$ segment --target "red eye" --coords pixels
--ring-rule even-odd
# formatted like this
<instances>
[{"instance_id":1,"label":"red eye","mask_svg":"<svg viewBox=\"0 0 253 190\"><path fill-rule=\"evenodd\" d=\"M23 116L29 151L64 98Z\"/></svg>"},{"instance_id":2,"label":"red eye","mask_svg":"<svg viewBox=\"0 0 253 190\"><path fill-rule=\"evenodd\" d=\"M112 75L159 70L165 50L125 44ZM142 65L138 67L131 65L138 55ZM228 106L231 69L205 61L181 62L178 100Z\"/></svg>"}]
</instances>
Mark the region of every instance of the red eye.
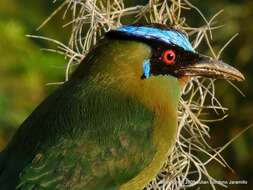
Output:
<instances>
[{"instance_id":1,"label":"red eye","mask_svg":"<svg viewBox=\"0 0 253 190\"><path fill-rule=\"evenodd\" d=\"M170 65L174 64L176 57L176 55L174 51L172 50L166 50L163 55L163 61L164 61L166 65Z\"/></svg>"}]
</instances>

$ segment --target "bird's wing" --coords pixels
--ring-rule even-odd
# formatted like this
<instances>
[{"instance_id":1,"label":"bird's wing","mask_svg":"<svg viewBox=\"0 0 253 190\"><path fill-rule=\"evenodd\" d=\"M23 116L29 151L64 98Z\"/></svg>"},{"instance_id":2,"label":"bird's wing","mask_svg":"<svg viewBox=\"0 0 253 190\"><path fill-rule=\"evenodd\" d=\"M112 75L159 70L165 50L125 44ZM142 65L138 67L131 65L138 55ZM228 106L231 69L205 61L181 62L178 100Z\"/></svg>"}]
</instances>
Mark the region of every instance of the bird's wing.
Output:
<instances>
[{"instance_id":1,"label":"bird's wing","mask_svg":"<svg viewBox=\"0 0 253 190\"><path fill-rule=\"evenodd\" d=\"M76 143L72 141L64 139L61 139L57 144L43 151L38 152L35 156L33 160L25 167L20 176L19 182L16 188L18 190L38 190L75 189L80 189L80 187L85 187L93 177L92 171L90 169L91 160L88 159L88 157L80 152L80 148L77 142Z\"/></svg>"},{"instance_id":2,"label":"bird's wing","mask_svg":"<svg viewBox=\"0 0 253 190\"><path fill-rule=\"evenodd\" d=\"M0 165L0 189L11 190L37 190L44 189L48 190L65 189L99 189L114 189L121 184L124 183L133 177L150 163L155 153L151 137L153 121L153 114L136 101L115 93L108 92L108 90L89 88L89 85L83 83L87 88L82 91L72 83L64 86L42 103L20 128L7 148L3 153L4 157L3 161Z\"/></svg>"},{"instance_id":3,"label":"bird's wing","mask_svg":"<svg viewBox=\"0 0 253 190\"><path fill-rule=\"evenodd\" d=\"M113 145L109 144L103 146L94 141L89 141L85 144L75 140L63 139L56 145L44 151L38 152L32 161L24 169L21 173L18 185L17 186L17 190L36 190L41 189L45 190L84 189L98 190L105 189L116 190L118 186L130 178L134 176L148 164L152 158L153 154L152 148L142 143L138 145L131 143L132 139L126 135L122 135L121 139Z\"/></svg>"}]
</instances>

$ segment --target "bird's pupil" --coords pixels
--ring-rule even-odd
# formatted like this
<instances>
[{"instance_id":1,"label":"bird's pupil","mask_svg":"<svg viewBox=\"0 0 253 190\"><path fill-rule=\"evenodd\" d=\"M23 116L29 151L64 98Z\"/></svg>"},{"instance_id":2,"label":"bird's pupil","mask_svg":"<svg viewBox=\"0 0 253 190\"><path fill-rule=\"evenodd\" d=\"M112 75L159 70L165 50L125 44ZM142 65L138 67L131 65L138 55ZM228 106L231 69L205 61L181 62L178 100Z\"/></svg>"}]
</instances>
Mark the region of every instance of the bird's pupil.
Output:
<instances>
[{"instance_id":1,"label":"bird's pupil","mask_svg":"<svg viewBox=\"0 0 253 190\"><path fill-rule=\"evenodd\" d=\"M169 61L173 60L174 57L172 53L171 53L169 54L168 54L167 58Z\"/></svg>"}]
</instances>

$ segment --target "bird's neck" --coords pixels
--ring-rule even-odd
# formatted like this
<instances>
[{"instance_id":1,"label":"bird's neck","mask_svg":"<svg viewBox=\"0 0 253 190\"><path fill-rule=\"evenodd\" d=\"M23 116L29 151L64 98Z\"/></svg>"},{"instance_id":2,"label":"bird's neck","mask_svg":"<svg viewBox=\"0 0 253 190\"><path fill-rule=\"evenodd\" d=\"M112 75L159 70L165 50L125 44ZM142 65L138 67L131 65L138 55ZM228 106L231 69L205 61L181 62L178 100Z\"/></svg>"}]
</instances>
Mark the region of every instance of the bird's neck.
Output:
<instances>
[{"instance_id":1,"label":"bird's neck","mask_svg":"<svg viewBox=\"0 0 253 190\"><path fill-rule=\"evenodd\" d=\"M170 76L152 76L147 79L141 79L143 72L143 64L145 59L149 59L152 53L150 46L140 42L120 40L105 40L86 58L84 65L81 64L73 75L73 78L78 78L82 80L82 77L88 75L89 80L93 81L95 86L99 86L103 88L115 89L123 94L136 99L140 101L150 109L160 114L166 110L168 110L176 112L180 94L180 90L181 82L174 77Z\"/></svg>"}]
</instances>

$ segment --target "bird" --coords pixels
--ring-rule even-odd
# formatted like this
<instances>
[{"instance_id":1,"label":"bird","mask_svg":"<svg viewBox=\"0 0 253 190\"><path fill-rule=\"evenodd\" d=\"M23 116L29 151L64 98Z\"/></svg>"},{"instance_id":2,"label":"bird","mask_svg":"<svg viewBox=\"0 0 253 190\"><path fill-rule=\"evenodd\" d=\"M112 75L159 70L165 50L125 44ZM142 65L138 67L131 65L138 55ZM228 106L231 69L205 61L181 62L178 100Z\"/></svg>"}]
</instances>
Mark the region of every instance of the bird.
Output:
<instances>
[{"instance_id":1,"label":"bird","mask_svg":"<svg viewBox=\"0 0 253 190\"><path fill-rule=\"evenodd\" d=\"M210 58L199 53L194 49L188 37L185 33L174 28L163 24L138 24L125 25L109 30L97 44L85 57L71 75L68 81L61 85L39 105L25 121L20 126L9 143L0 154L0 190L7 190L142 190L159 172L171 151L176 139L178 128L178 122L177 111L182 89L193 77L202 77L240 81L244 80L243 74L233 67L220 60Z\"/></svg>"}]
</instances>

